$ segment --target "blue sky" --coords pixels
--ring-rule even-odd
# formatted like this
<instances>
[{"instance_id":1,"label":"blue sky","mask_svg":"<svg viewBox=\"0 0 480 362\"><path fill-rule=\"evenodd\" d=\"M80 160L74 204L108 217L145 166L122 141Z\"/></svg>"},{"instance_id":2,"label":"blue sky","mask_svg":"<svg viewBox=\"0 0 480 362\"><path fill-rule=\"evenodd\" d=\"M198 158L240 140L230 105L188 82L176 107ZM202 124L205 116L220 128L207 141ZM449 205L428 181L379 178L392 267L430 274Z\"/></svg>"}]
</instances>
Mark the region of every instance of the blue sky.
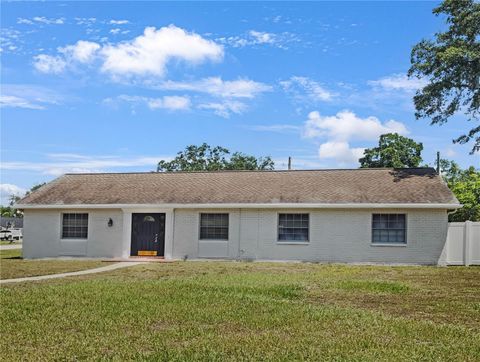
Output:
<instances>
[{"instance_id":1,"label":"blue sky","mask_svg":"<svg viewBox=\"0 0 480 362\"><path fill-rule=\"evenodd\" d=\"M48 181L66 172L147 171L155 169L158 160L172 157L187 145L205 142L258 156L271 155L278 168L285 168L288 156L292 156L294 168L335 168L358 167L357 159L364 148L374 146L382 133L399 132L424 143L424 162L433 163L436 150L465 166L480 164L478 155L468 155L471 146L452 145L451 140L470 127L461 115L444 126L430 126L428 120L415 120L411 97L423 81L406 79L411 46L445 27L443 20L430 14L435 2L375 2L237 3L197 2L193 3L109 2L2 2L1 23L1 181L2 203L11 192L20 194L36 183Z\"/></svg>"}]
</instances>

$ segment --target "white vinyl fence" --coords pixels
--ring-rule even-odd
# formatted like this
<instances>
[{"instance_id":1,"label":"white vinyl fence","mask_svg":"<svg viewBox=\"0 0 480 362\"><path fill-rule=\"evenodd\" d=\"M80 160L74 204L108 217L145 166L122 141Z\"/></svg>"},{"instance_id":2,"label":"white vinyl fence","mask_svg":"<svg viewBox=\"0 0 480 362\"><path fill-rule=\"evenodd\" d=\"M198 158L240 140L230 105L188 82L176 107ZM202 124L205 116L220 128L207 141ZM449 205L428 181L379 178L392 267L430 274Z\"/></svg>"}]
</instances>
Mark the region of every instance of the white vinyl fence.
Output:
<instances>
[{"instance_id":1,"label":"white vinyl fence","mask_svg":"<svg viewBox=\"0 0 480 362\"><path fill-rule=\"evenodd\" d=\"M466 222L455 222L449 223L448 230L447 239L442 260L442 264L451 265L480 265L480 222L474 222L468 221Z\"/></svg>"}]
</instances>

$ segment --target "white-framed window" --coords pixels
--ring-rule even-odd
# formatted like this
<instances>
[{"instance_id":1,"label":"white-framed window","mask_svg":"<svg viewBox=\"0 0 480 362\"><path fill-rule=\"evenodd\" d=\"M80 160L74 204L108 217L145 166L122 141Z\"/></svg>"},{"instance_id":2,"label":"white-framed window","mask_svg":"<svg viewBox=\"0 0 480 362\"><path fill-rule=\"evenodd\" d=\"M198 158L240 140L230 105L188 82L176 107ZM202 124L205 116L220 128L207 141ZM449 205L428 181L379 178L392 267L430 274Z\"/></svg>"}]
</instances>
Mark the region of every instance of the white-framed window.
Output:
<instances>
[{"instance_id":1,"label":"white-framed window","mask_svg":"<svg viewBox=\"0 0 480 362\"><path fill-rule=\"evenodd\" d=\"M279 213L278 216L278 242L309 242L309 213Z\"/></svg>"},{"instance_id":2,"label":"white-framed window","mask_svg":"<svg viewBox=\"0 0 480 362\"><path fill-rule=\"evenodd\" d=\"M406 214L393 214L390 213L386 214L372 214L372 243L406 243Z\"/></svg>"},{"instance_id":3,"label":"white-framed window","mask_svg":"<svg viewBox=\"0 0 480 362\"><path fill-rule=\"evenodd\" d=\"M62 239L87 239L88 235L88 213L63 213L62 216Z\"/></svg>"},{"instance_id":4,"label":"white-framed window","mask_svg":"<svg viewBox=\"0 0 480 362\"><path fill-rule=\"evenodd\" d=\"M228 240L229 230L229 213L200 213L200 240Z\"/></svg>"}]
</instances>

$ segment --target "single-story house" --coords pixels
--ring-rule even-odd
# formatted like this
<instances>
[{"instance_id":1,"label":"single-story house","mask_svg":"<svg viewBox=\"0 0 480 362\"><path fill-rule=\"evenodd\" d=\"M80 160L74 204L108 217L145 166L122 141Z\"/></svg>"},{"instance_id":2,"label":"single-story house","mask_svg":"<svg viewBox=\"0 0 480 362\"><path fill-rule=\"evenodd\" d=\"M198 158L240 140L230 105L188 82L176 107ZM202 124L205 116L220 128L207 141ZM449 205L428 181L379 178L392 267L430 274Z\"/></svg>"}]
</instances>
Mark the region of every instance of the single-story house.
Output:
<instances>
[{"instance_id":1,"label":"single-story house","mask_svg":"<svg viewBox=\"0 0 480 362\"><path fill-rule=\"evenodd\" d=\"M38 258L64 256L115 258L154 256L170 259L195 259L204 258L274 260L296 260L326 262L360 262L436 264L441 256L447 237L447 214L461 205L433 168L415 168L411 169L383 169L252 171L116 173L65 174L20 200L16 207L24 210L24 233L23 252L25 258Z\"/></svg>"}]
</instances>

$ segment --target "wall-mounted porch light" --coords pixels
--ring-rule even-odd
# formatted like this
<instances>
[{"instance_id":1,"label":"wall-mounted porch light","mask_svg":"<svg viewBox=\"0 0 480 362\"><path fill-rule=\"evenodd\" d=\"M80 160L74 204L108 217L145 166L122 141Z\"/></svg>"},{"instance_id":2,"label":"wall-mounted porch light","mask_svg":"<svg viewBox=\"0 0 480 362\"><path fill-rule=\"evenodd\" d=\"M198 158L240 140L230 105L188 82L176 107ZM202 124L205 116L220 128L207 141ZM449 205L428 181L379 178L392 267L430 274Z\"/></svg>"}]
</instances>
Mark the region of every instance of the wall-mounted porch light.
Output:
<instances>
[{"instance_id":1,"label":"wall-mounted porch light","mask_svg":"<svg viewBox=\"0 0 480 362\"><path fill-rule=\"evenodd\" d=\"M109 218L108 223L107 222L108 227L112 227L113 226L113 222L112 218Z\"/></svg>"}]
</instances>

